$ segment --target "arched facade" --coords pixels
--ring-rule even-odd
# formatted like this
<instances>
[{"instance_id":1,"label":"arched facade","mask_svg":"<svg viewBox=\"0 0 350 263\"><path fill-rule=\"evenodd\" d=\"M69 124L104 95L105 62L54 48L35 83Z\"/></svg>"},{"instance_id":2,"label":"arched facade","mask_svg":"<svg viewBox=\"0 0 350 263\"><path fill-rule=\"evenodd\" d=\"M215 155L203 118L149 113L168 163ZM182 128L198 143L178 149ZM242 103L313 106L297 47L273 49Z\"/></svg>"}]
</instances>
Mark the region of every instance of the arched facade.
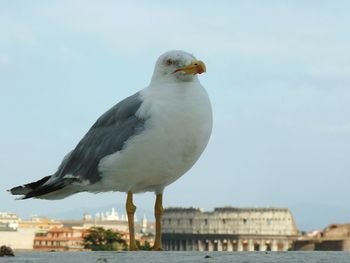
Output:
<instances>
[{"instance_id":1,"label":"arched facade","mask_svg":"<svg viewBox=\"0 0 350 263\"><path fill-rule=\"evenodd\" d=\"M211 212L204 212L199 209L191 208L173 208L165 209L163 217L163 246L165 250L206 251L286 251L292 247L292 243L298 236L298 232L292 214L288 209L280 208L244 208L225 207L217 208Z\"/></svg>"}]
</instances>

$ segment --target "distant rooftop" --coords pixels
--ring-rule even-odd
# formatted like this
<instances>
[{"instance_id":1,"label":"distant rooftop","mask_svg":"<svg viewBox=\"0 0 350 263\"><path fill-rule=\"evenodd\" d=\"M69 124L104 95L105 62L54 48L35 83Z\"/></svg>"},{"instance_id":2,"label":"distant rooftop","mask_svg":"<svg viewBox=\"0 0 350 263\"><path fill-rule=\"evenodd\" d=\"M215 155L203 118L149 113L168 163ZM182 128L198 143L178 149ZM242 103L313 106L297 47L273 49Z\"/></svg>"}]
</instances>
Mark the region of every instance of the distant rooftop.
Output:
<instances>
[{"instance_id":1,"label":"distant rooftop","mask_svg":"<svg viewBox=\"0 0 350 263\"><path fill-rule=\"evenodd\" d=\"M225 206L223 207L218 207L214 208L214 211L208 211L203 213L223 212L274 212L285 212L290 211L286 208L266 207L239 207ZM170 207L165 209L165 212L202 212L204 211L203 210L199 208L189 207L190 208L182 207Z\"/></svg>"},{"instance_id":2,"label":"distant rooftop","mask_svg":"<svg viewBox=\"0 0 350 263\"><path fill-rule=\"evenodd\" d=\"M180 207L168 207L170 208L165 208L164 211L169 212L201 212L203 211L199 208L189 207L190 208Z\"/></svg>"},{"instance_id":3,"label":"distant rooftop","mask_svg":"<svg viewBox=\"0 0 350 263\"><path fill-rule=\"evenodd\" d=\"M260 212L258 211L267 212L273 211L276 212L284 212L289 210L286 208L267 207L238 207L226 206L224 207L220 207L214 208L214 211L221 212L244 212L249 211Z\"/></svg>"}]
</instances>

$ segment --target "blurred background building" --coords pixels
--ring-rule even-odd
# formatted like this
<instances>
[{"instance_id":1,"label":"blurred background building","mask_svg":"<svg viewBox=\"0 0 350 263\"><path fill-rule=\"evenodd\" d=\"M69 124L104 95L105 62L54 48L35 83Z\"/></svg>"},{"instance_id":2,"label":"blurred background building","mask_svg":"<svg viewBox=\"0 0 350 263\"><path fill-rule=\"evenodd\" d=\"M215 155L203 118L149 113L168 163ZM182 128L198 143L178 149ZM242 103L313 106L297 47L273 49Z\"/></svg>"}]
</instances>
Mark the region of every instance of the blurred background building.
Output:
<instances>
[{"instance_id":1,"label":"blurred background building","mask_svg":"<svg viewBox=\"0 0 350 263\"><path fill-rule=\"evenodd\" d=\"M293 250L312 251L314 250L333 251L350 251L350 223L345 224L331 224L321 231L315 231L304 235L295 241L294 245Z\"/></svg>"},{"instance_id":2,"label":"blurred background building","mask_svg":"<svg viewBox=\"0 0 350 263\"><path fill-rule=\"evenodd\" d=\"M291 249L294 240L296 240L299 234L293 217L290 211L284 208L246 208L222 207L210 212L203 212L202 210L193 208L169 208L164 211L163 222L163 245L166 250L207 251L285 251Z\"/></svg>"},{"instance_id":3,"label":"blurred background building","mask_svg":"<svg viewBox=\"0 0 350 263\"><path fill-rule=\"evenodd\" d=\"M78 220L57 220L44 217L33 216L30 220L24 220L20 218L14 213L0 212L0 246L5 245L10 247L15 250L20 250L24 251L29 250L54 251L77 251L84 250L83 245L83 233L92 227L100 227L117 231L122 234L123 238L128 241L129 237L127 218L122 213L121 217L113 207L110 211L100 212L93 216L89 214L84 214L82 219ZM135 220L136 239L142 244L146 242L153 245L154 229L154 223L148 221L145 215L139 220Z\"/></svg>"}]
</instances>

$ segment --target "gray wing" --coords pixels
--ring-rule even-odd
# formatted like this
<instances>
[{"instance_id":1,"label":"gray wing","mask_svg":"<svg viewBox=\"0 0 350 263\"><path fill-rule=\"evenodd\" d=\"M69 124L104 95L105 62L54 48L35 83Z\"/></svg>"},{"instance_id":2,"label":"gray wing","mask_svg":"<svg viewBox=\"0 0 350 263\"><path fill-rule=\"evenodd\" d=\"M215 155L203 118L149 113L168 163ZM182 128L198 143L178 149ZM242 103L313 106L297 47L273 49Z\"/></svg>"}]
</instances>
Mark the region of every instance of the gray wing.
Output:
<instances>
[{"instance_id":1,"label":"gray wing","mask_svg":"<svg viewBox=\"0 0 350 263\"><path fill-rule=\"evenodd\" d=\"M139 92L120 102L105 113L99 118L70 154L65 159L54 176L55 177L61 178L68 174L78 178L81 180L89 180L91 184L99 181L100 177L98 170L98 165L101 159L106 156L112 154L121 150L126 142L132 137L140 133L144 127L145 119L142 119L135 115L137 111L142 103Z\"/></svg>"},{"instance_id":2,"label":"gray wing","mask_svg":"<svg viewBox=\"0 0 350 263\"><path fill-rule=\"evenodd\" d=\"M106 156L122 150L125 143L132 137L143 131L146 119L141 118L135 115L142 103L139 92L120 102L100 117L78 144L63 160L55 174L43 178L37 181L10 189L11 193L17 195L24 195L23 199L32 198L59 199L74 193L77 190L65 192L65 187L69 186L73 183L79 183L87 180L92 184L100 180L100 175L98 171L98 165L101 159Z\"/></svg>"}]
</instances>

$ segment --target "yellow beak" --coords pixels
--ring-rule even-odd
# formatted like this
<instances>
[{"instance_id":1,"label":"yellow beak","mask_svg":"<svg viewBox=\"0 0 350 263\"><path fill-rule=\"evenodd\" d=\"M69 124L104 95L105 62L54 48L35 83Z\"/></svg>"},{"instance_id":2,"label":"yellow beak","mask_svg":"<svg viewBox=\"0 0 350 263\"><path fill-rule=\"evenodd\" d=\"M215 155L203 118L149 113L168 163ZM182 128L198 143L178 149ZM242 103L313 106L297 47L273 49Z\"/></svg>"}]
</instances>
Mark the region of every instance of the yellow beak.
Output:
<instances>
[{"instance_id":1,"label":"yellow beak","mask_svg":"<svg viewBox=\"0 0 350 263\"><path fill-rule=\"evenodd\" d=\"M205 72L206 72L206 67L204 63L204 62L198 60L194 60L190 65L180 68L177 69L173 72L183 72L187 74L193 74L193 75L197 74L201 74Z\"/></svg>"}]
</instances>

